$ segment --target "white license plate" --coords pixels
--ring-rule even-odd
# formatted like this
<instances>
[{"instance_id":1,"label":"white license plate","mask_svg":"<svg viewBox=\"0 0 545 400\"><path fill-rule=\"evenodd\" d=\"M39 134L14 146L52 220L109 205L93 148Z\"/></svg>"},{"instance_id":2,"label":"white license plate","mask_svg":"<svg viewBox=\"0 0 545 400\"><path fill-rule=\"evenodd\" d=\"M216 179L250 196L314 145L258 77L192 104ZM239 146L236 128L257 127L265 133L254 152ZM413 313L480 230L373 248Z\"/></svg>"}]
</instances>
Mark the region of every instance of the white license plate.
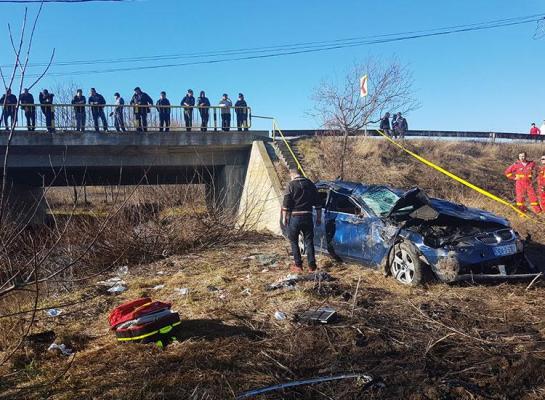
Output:
<instances>
[{"instance_id":1,"label":"white license plate","mask_svg":"<svg viewBox=\"0 0 545 400\"><path fill-rule=\"evenodd\" d=\"M517 252L517 248L515 243L509 245L499 246L493 248L493 252L495 256L505 256L509 255L514 254Z\"/></svg>"}]
</instances>

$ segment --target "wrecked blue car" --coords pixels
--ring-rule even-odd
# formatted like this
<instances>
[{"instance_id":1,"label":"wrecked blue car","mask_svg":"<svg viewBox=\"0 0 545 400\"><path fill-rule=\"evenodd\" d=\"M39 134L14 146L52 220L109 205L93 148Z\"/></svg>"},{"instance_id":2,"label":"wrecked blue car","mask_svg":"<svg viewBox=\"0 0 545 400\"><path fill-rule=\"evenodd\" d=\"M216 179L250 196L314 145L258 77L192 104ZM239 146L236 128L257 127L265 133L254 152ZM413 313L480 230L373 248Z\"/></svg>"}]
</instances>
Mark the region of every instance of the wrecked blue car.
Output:
<instances>
[{"instance_id":1,"label":"wrecked blue car","mask_svg":"<svg viewBox=\"0 0 545 400\"><path fill-rule=\"evenodd\" d=\"M315 244L317 251L328 253L336 259L354 261L381 270L404 284L414 286L434 276L445 283L463 280L518 279L532 278L538 273L524 255L524 243L506 219L485 211L439 199L430 198L419 188L402 191L381 185L366 185L358 183L339 181L322 181L317 183L323 206L323 223L315 228Z\"/></svg>"}]
</instances>

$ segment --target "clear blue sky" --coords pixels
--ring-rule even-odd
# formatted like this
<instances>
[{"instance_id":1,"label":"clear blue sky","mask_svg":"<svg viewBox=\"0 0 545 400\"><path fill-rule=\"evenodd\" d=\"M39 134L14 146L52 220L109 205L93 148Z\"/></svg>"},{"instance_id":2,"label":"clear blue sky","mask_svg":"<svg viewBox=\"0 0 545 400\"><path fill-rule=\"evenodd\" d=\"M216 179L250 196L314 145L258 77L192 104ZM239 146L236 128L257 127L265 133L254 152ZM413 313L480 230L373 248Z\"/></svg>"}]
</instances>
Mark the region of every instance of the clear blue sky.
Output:
<instances>
[{"instance_id":1,"label":"clear blue sky","mask_svg":"<svg viewBox=\"0 0 545 400\"><path fill-rule=\"evenodd\" d=\"M284 128L314 128L319 124L306 114L312 107L310 96L314 87L323 79L341 73L355 61L363 61L370 56L388 59L395 56L402 62L410 65L414 75L416 95L423 107L407 116L412 129L520 131L527 132L530 122L541 122L545 117L545 39L533 40L535 25L523 25L492 30L316 53L218 64L176 67L163 69L46 78L32 92L67 81L82 87L87 94L89 87L96 87L109 101L117 90L127 99L138 84L155 99L161 90L166 90L171 101L178 103L188 88L206 91L214 105L225 91L233 98L241 90L256 114L276 116ZM542 13L545 7L543 0L465 0L447 1L427 0L411 1L395 0L387 1L264 1L248 0L222 1L141 0L117 3L46 4L38 27L32 62L47 61L51 48L56 47L56 62L259 47L426 29ZM18 28L24 8L23 4L0 4L0 26L5 27L9 21ZM9 63L11 49L5 29L0 44L1 64ZM98 66L53 67L52 72L60 72L121 66L103 64ZM269 123L256 123L255 127L269 128ZM29 4L29 9L33 14L39 7ZM158 64L154 61L132 65Z\"/></svg>"}]
</instances>

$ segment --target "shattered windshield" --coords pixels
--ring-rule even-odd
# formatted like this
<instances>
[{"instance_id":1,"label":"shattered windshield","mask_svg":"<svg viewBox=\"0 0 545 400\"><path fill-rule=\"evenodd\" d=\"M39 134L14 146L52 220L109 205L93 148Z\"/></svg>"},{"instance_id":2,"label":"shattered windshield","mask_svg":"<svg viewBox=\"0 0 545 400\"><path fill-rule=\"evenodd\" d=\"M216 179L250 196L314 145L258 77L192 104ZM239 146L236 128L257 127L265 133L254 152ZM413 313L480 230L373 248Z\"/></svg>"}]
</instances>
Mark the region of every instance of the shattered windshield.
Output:
<instances>
[{"instance_id":1,"label":"shattered windshield","mask_svg":"<svg viewBox=\"0 0 545 400\"><path fill-rule=\"evenodd\" d=\"M396 193L385 187L373 187L360 195L361 198L370 209L378 216L385 216L389 214L393 207L400 198Z\"/></svg>"}]
</instances>

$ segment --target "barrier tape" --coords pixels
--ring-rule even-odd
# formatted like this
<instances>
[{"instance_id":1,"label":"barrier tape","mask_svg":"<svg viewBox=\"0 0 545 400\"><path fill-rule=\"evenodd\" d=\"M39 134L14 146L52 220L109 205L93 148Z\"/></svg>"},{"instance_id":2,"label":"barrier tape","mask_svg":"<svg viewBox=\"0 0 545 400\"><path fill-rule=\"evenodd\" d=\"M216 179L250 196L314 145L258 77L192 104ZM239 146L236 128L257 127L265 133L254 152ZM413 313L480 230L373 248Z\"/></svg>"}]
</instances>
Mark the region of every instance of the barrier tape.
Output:
<instances>
[{"instance_id":1,"label":"barrier tape","mask_svg":"<svg viewBox=\"0 0 545 400\"><path fill-rule=\"evenodd\" d=\"M422 163L449 177L454 180L493 200L514 210L521 216L537 222L537 221L516 207L511 203L483 189L460 177L452 173L432 162L411 151L401 144L391 138L391 137L381 130L377 130L377 132L390 142Z\"/></svg>"},{"instance_id":2,"label":"barrier tape","mask_svg":"<svg viewBox=\"0 0 545 400\"><path fill-rule=\"evenodd\" d=\"M285 137L283 133L279 127L277 122L274 118L273 121L273 141L274 139L274 135L275 131L279 132L291 155L297 166L299 170L305 178L308 178L303 168L298 159L294 153L289 143Z\"/></svg>"}]
</instances>

